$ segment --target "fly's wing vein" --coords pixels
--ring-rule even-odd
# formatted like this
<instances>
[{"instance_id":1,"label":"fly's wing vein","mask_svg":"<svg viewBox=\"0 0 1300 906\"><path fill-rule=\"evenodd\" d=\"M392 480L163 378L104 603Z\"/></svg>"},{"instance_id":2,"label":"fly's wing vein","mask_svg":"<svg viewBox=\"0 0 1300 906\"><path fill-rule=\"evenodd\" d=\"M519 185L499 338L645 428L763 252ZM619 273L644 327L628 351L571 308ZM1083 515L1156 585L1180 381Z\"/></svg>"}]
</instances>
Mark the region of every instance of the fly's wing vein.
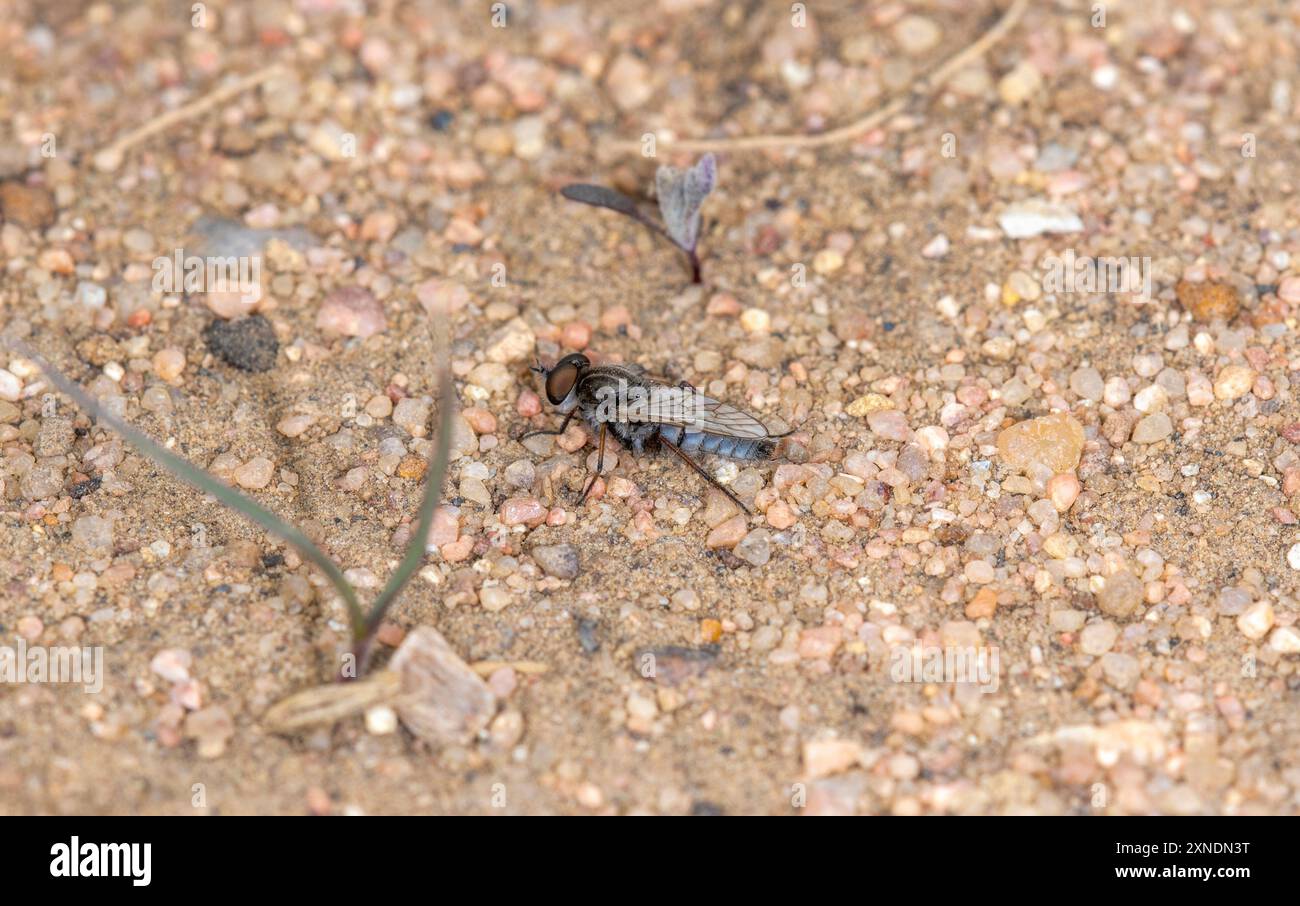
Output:
<instances>
[{"instance_id":1,"label":"fly's wing vein","mask_svg":"<svg viewBox=\"0 0 1300 906\"><path fill-rule=\"evenodd\" d=\"M655 384L643 398L634 401L626 408L627 421L671 425L730 437L760 439L769 437L770 433L764 424L752 415L728 404L717 401L688 388L663 386Z\"/></svg>"}]
</instances>

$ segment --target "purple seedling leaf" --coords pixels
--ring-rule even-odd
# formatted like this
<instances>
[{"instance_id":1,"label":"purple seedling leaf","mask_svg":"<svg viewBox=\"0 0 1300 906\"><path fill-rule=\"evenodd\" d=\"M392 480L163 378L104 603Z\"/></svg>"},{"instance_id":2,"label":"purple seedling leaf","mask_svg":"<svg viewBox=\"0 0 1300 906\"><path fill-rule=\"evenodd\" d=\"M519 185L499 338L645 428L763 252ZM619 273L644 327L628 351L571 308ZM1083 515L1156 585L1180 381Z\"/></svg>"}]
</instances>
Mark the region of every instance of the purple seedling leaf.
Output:
<instances>
[{"instance_id":1,"label":"purple seedling leaf","mask_svg":"<svg viewBox=\"0 0 1300 906\"><path fill-rule=\"evenodd\" d=\"M668 235L661 225L643 213L633 199L613 189L593 184L570 184L560 190L563 197L570 200L596 207L603 207L620 213L663 235Z\"/></svg>"},{"instance_id":2,"label":"purple seedling leaf","mask_svg":"<svg viewBox=\"0 0 1300 906\"><path fill-rule=\"evenodd\" d=\"M701 218L700 209L704 200L716 186L716 162L713 154L706 154L692 167L682 170L668 166L660 166L656 173L656 186L660 209L669 235L687 254L693 254L698 242Z\"/></svg>"}]
</instances>

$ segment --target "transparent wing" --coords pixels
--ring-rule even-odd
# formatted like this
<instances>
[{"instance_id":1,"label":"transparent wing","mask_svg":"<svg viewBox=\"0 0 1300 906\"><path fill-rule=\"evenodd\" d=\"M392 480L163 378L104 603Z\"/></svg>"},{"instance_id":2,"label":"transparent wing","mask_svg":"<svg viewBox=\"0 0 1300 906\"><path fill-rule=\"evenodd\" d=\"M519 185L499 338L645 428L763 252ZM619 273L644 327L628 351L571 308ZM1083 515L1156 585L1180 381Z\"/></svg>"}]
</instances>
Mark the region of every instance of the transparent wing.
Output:
<instances>
[{"instance_id":1,"label":"transparent wing","mask_svg":"<svg viewBox=\"0 0 1300 906\"><path fill-rule=\"evenodd\" d=\"M760 439L773 436L764 424L754 416L740 409L708 397L691 388L660 385L652 385L642 399L631 399L626 414L626 420L679 426L692 431L702 431L730 437Z\"/></svg>"}]
</instances>

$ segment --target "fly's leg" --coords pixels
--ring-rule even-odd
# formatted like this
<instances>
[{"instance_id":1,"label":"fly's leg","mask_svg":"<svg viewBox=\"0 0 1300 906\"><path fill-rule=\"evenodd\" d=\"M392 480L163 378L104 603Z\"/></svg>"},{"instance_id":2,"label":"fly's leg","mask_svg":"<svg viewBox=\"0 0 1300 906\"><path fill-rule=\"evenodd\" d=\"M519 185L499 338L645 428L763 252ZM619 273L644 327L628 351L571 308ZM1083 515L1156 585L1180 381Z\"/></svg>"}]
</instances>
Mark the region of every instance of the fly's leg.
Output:
<instances>
[{"instance_id":1,"label":"fly's leg","mask_svg":"<svg viewBox=\"0 0 1300 906\"><path fill-rule=\"evenodd\" d=\"M582 506L593 487L596 480L600 475L603 470L603 460L605 449L607 427L605 423L602 423L598 443L598 454L595 474L591 476L581 496L577 501L577 505Z\"/></svg>"},{"instance_id":2,"label":"fly's leg","mask_svg":"<svg viewBox=\"0 0 1300 906\"><path fill-rule=\"evenodd\" d=\"M515 439L520 442L534 436L549 436L562 435L566 430L571 421L577 413L577 408L568 413L565 417L559 428L555 430L536 430L527 432L520 435Z\"/></svg>"},{"instance_id":3,"label":"fly's leg","mask_svg":"<svg viewBox=\"0 0 1300 906\"><path fill-rule=\"evenodd\" d=\"M731 491L721 484L700 465L691 458L676 445L660 435L659 442L665 446L707 481L717 488L733 501L745 514L752 515L748 507Z\"/></svg>"}]
</instances>

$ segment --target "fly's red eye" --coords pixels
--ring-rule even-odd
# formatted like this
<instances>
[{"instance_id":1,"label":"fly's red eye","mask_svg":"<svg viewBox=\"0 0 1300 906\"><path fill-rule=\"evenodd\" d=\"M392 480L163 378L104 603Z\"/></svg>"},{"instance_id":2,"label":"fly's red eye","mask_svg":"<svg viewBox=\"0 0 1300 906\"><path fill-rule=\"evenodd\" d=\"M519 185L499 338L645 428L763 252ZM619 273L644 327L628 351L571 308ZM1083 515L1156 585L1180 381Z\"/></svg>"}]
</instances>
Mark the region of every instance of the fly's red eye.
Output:
<instances>
[{"instance_id":1,"label":"fly's red eye","mask_svg":"<svg viewBox=\"0 0 1300 906\"><path fill-rule=\"evenodd\" d=\"M571 362L561 362L547 375L545 387L548 399L552 405L560 405L571 391L578 375L578 366Z\"/></svg>"}]
</instances>

